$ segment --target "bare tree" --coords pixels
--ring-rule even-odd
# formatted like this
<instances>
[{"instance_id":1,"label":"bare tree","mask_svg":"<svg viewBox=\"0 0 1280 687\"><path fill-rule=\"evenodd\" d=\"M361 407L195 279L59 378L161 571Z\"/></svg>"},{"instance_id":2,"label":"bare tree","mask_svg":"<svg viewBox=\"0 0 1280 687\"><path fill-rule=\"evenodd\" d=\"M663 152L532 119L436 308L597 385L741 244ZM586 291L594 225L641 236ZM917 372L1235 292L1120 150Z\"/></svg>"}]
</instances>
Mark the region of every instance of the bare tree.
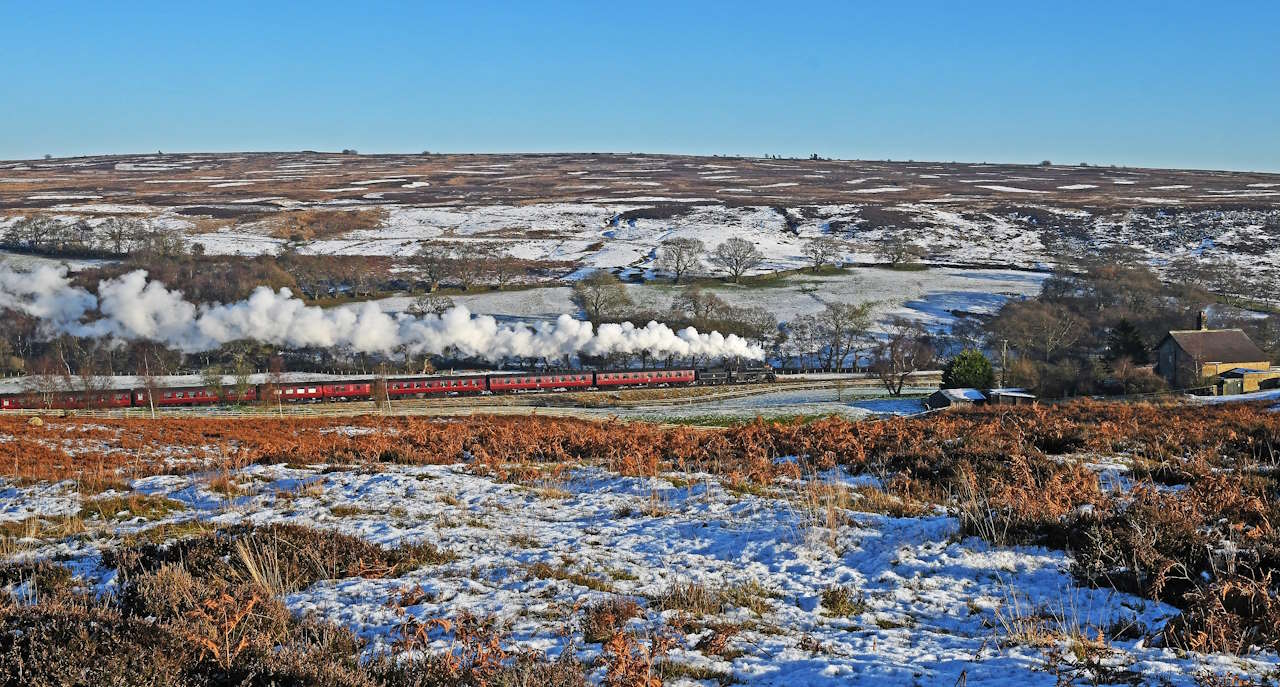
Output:
<instances>
[{"instance_id":1,"label":"bare tree","mask_svg":"<svg viewBox=\"0 0 1280 687\"><path fill-rule=\"evenodd\" d=\"M899 233L886 233L874 242L874 250L882 259L893 265L898 265L914 261L924 256L924 249L908 241Z\"/></svg>"},{"instance_id":2,"label":"bare tree","mask_svg":"<svg viewBox=\"0 0 1280 687\"><path fill-rule=\"evenodd\" d=\"M684 274L690 270L695 269L701 264L701 256L705 251L705 247L702 241L694 238L674 238L663 241L660 246L657 267L673 274L675 283L679 284Z\"/></svg>"},{"instance_id":3,"label":"bare tree","mask_svg":"<svg viewBox=\"0 0 1280 687\"><path fill-rule=\"evenodd\" d=\"M391 409L391 402L388 390L388 370L386 364L380 364L377 369L372 386L372 391L373 399L380 412L384 413Z\"/></svg>"},{"instance_id":4,"label":"bare tree","mask_svg":"<svg viewBox=\"0 0 1280 687\"><path fill-rule=\"evenodd\" d=\"M485 245L486 257L482 265L482 271L487 280L499 288L509 285L525 273L524 262L511 255L511 243L491 243Z\"/></svg>"},{"instance_id":5,"label":"bare tree","mask_svg":"<svg viewBox=\"0 0 1280 687\"><path fill-rule=\"evenodd\" d=\"M47 357L43 357L33 362L29 367L28 373L23 381L23 392L38 402L41 407L49 410L53 407L58 393L61 389L60 368L55 361Z\"/></svg>"},{"instance_id":6,"label":"bare tree","mask_svg":"<svg viewBox=\"0 0 1280 687\"><path fill-rule=\"evenodd\" d=\"M108 376L99 374L97 356L90 350L83 350L78 357L77 366L78 388L82 395L84 408L91 409L101 407L105 397L112 387L111 380Z\"/></svg>"},{"instance_id":7,"label":"bare tree","mask_svg":"<svg viewBox=\"0 0 1280 687\"><path fill-rule=\"evenodd\" d=\"M729 304L712 292L703 289L695 285L687 287L673 299L672 308L687 314L696 327L704 327L713 320L718 318L730 308Z\"/></svg>"},{"instance_id":8,"label":"bare tree","mask_svg":"<svg viewBox=\"0 0 1280 687\"><path fill-rule=\"evenodd\" d=\"M815 273L825 264L832 263L838 260L845 247L844 242L829 236L819 236L807 241L802 248L802 253L810 264Z\"/></svg>"},{"instance_id":9,"label":"bare tree","mask_svg":"<svg viewBox=\"0 0 1280 687\"><path fill-rule=\"evenodd\" d=\"M606 270L595 270L586 277L574 284L571 297L572 302L583 311L589 321L597 325L607 318L621 315L625 309L631 306L632 302L619 278Z\"/></svg>"},{"instance_id":10,"label":"bare tree","mask_svg":"<svg viewBox=\"0 0 1280 687\"><path fill-rule=\"evenodd\" d=\"M469 290L473 285L483 282L486 278L486 265L492 256L492 252L490 246L484 243L476 242L468 242L457 245L453 252L455 268L450 275L460 285L463 290Z\"/></svg>"},{"instance_id":11,"label":"bare tree","mask_svg":"<svg viewBox=\"0 0 1280 687\"><path fill-rule=\"evenodd\" d=\"M233 390L237 402L243 402L251 388L249 367L243 354L239 354L234 358L233 365Z\"/></svg>"},{"instance_id":12,"label":"bare tree","mask_svg":"<svg viewBox=\"0 0 1280 687\"><path fill-rule=\"evenodd\" d=\"M119 217L110 217L100 224L98 230L103 236L104 244L109 251L117 255L127 254L129 245L138 229L134 221Z\"/></svg>"},{"instance_id":13,"label":"bare tree","mask_svg":"<svg viewBox=\"0 0 1280 687\"><path fill-rule=\"evenodd\" d=\"M221 369L215 365L211 365L202 369L200 374L201 382L201 386L207 391L211 393L219 400L224 400L223 387L223 377Z\"/></svg>"},{"instance_id":14,"label":"bare tree","mask_svg":"<svg viewBox=\"0 0 1280 687\"><path fill-rule=\"evenodd\" d=\"M995 337L1008 340L1013 347L1023 354L1045 362L1051 362L1056 356L1076 343L1088 330L1087 324L1063 305L1033 300L1007 303L990 326Z\"/></svg>"},{"instance_id":15,"label":"bare tree","mask_svg":"<svg viewBox=\"0 0 1280 687\"><path fill-rule=\"evenodd\" d=\"M259 402L267 405L273 402L277 407L278 414L283 417L283 397L282 388L284 381L284 366L282 357L274 354L269 361L267 379L267 383L262 386L263 392Z\"/></svg>"},{"instance_id":16,"label":"bare tree","mask_svg":"<svg viewBox=\"0 0 1280 687\"><path fill-rule=\"evenodd\" d=\"M456 306L454 300L447 296L436 294L427 294L417 298L407 309L408 313L415 316L420 317L427 315L440 315Z\"/></svg>"},{"instance_id":17,"label":"bare tree","mask_svg":"<svg viewBox=\"0 0 1280 687\"><path fill-rule=\"evenodd\" d=\"M145 347L142 352L143 365L142 370L141 380L147 400L151 418L155 419L156 414L155 405L155 400L156 394L161 385L158 376L161 370L153 370Z\"/></svg>"},{"instance_id":18,"label":"bare tree","mask_svg":"<svg viewBox=\"0 0 1280 687\"><path fill-rule=\"evenodd\" d=\"M739 280L747 272L759 266L763 262L764 257L752 242L736 237L731 237L716 247L709 258L712 263L726 272L736 284Z\"/></svg>"},{"instance_id":19,"label":"bare tree","mask_svg":"<svg viewBox=\"0 0 1280 687\"><path fill-rule=\"evenodd\" d=\"M422 242L410 261L417 270L419 274L428 284L428 290L434 292L438 287L441 281L453 275L456 266L456 262L452 248L442 244Z\"/></svg>"},{"instance_id":20,"label":"bare tree","mask_svg":"<svg viewBox=\"0 0 1280 687\"><path fill-rule=\"evenodd\" d=\"M935 352L927 330L917 322L903 318L896 318L890 322L886 336L877 344L872 369L889 393L895 396L900 395L907 379L913 373L926 368L934 362Z\"/></svg>"},{"instance_id":21,"label":"bare tree","mask_svg":"<svg viewBox=\"0 0 1280 687\"><path fill-rule=\"evenodd\" d=\"M826 366L829 370L843 368L848 355L857 351L857 342L864 337L871 322L870 314L872 303L854 304L850 303L828 303L824 309L816 315L817 334L825 343Z\"/></svg>"},{"instance_id":22,"label":"bare tree","mask_svg":"<svg viewBox=\"0 0 1280 687\"><path fill-rule=\"evenodd\" d=\"M754 306L731 310L730 316L736 326L744 337L757 342L763 347L768 346L778 335L778 320L775 314L764 307Z\"/></svg>"},{"instance_id":23,"label":"bare tree","mask_svg":"<svg viewBox=\"0 0 1280 687\"><path fill-rule=\"evenodd\" d=\"M38 252L42 252L50 249L60 232L59 221L43 216L32 216L21 218L9 225L3 236L3 243L17 248L21 248Z\"/></svg>"}]
</instances>

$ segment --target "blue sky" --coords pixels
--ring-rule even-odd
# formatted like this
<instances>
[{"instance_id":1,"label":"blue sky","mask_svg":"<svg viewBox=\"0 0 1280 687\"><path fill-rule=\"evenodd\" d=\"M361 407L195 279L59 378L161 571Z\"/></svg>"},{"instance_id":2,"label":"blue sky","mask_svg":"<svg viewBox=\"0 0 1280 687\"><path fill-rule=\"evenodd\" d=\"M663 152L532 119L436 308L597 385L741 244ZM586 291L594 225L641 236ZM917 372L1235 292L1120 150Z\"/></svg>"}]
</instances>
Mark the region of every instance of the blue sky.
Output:
<instances>
[{"instance_id":1,"label":"blue sky","mask_svg":"<svg viewBox=\"0 0 1280 687\"><path fill-rule=\"evenodd\" d=\"M828 2L338 3L39 2L0 0L0 158L157 151L357 149L363 152L596 151L806 155L812 152L839 158L1090 163L1280 171L1280 2Z\"/></svg>"}]
</instances>

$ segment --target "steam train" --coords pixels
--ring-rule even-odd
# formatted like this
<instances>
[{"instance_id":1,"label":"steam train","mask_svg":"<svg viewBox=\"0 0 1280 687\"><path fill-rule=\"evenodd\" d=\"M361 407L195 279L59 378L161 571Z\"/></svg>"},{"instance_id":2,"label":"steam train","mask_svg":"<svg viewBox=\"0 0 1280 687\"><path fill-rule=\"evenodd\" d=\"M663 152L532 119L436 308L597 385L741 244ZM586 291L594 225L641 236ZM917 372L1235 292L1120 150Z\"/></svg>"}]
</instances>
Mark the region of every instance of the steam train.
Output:
<instances>
[{"instance_id":1,"label":"steam train","mask_svg":"<svg viewBox=\"0 0 1280 687\"><path fill-rule=\"evenodd\" d=\"M671 369L539 372L407 377L391 377L384 379L361 378L242 386L138 388L83 392L23 393L0 395L0 409L92 409L199 406L254 403L265 400L284 403L307 403L370 400L384 394L387 399L426 398L443 396L533 392L556 392L647 387L742 384L776 381L776 375L770 366L703 369Z\"/></svg>"}]
</instances>

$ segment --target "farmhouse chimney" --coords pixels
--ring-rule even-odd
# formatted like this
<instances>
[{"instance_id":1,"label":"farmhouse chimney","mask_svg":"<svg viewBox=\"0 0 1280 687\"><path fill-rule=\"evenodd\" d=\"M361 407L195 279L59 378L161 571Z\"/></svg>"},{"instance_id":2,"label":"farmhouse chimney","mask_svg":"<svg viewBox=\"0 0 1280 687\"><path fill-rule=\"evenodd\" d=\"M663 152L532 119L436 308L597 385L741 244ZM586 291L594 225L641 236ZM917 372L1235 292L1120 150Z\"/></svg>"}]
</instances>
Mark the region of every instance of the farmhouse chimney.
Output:
<instances>
[{"instance_id":1,"label":"farmhouse chimney","mask_svg":"<svg viewBox=\"0 0 1280 687\"><path fill-rule=\"evenodd\" d=\"M1198 312L1197 329L1203 331L1208 330L1208 326L1207 313L1204 309Z\"/></svg>"}]
</instances>

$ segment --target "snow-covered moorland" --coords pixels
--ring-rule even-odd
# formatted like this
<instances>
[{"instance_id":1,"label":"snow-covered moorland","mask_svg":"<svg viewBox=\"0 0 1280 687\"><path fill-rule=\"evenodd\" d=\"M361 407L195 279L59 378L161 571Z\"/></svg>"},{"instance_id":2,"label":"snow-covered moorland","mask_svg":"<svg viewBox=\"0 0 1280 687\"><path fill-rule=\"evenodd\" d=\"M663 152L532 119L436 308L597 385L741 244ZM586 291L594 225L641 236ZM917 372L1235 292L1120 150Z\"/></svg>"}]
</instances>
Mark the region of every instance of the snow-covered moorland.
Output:
<instances>
[{"instance_id":1,"label":"snow-covered moorland","mask_svg":"<svg viewBox=\"0 0 1280 687\"><path fill-rule=\"evenodd\" d=\"M301 153L238 155L159 155L0 163L0 197L0 230L21 215L42 215L93 229L108 217L134 217L183 236L209 254L250 256L296 250L302 254L409 257L423 242L503 244L513 256L563 267L561 278L578 277L590 268L652 273L659 244L668 238L700 238L709 248L732 236L750 239L766 257L755 272L804 266L802 245L815 236L832 236L848 242L839 260L858 263L884 261L875 244L885 236L898 236L922 250L926 264L1041 269L1106 249L1123 249L1175 276L1188 265L1218 265L1254 285L1280 278L1280 182L1271 174L1180 170L1098 168L1084 165L1019 165L601 155L422 155L359 156ZM378 227L294 239L279 231L281 219L298 210L385 212Z\"/></svg>"},{"instance_id":2,"label":"snow-covered moorland","mask_svg":"<svg viewBox=\"0 0 1280 687\"><path fill-rule=\"evenodd\" d=\"M141 593L117 567L157 553L120 554L119 547L205 538L216 530L294 526L396 550L427 551L431 554L338 566L297 586L270 574L269 561L286 559L289 537L256 539L252 547L231 548L223 565L242 566L296 617L340 625L356 634L365 660L409 650L413 656L457 652L465 616L494 619L504 652L530 649L554 659L569 650L595 683L620 670L611 637L624 636L655 653L636 659L671 684L799 685L865 681L880 684L1057 684L1061 681L1193 684L1208 674L1275 676L1280 662L1274 653L1245 647L1239 656L1174 649L1161 634L1181 612L1167 603L1081 582L1072 556L1052 549L1007 543L960 507L914 499L887 462L879 467L844 454L818 457L851 427L869 432L843 449L878 451L873 426L830 423L799 429L744 427L722 435L733 449L718 444L717 433L538 421L429 423L369 419L260 425L176 421L168 434L142 423L51 420L37 428L7 422L0 440L5 459L20 452L95 455L137 476L109 485L92 479L58 480L61 468L45 464L42 480L5 478L0 523L6 530L6 588L22 607L40 607L33 560L54 560L72 569L74 586L131 600ZM1136 457L1086 454L1034 458L1049 503L1062 499L1067 480L1095 479L1120 502L1139 492ZM139 455L182 451L214 459L215 470L173 464L157 469L109 452L126 445ZM652 463L646 448L663 441L690 459L681 465ZM1128 408L1094 409L1115 427L1137 419ZM1024 413L1024 420L1063 432L1061 420ZM934 431L928 420L914 420L892 432ZM969 436L984 435L979 418L961 417ZM1251 412L1225 410L1238 422L1257 422ZM812 446L812 456L781 452L799 444ZM993 486L1020 476L992 471ZM609 605L623 610L604 619L595 610ZM545 446L542 460L520 446ZM192 552L190 569L211 565ZM1164 488L1164 498L1181 499L1179 488ZM325 455L353 460L315 462Z\"/></svg>"}]
</instances>

